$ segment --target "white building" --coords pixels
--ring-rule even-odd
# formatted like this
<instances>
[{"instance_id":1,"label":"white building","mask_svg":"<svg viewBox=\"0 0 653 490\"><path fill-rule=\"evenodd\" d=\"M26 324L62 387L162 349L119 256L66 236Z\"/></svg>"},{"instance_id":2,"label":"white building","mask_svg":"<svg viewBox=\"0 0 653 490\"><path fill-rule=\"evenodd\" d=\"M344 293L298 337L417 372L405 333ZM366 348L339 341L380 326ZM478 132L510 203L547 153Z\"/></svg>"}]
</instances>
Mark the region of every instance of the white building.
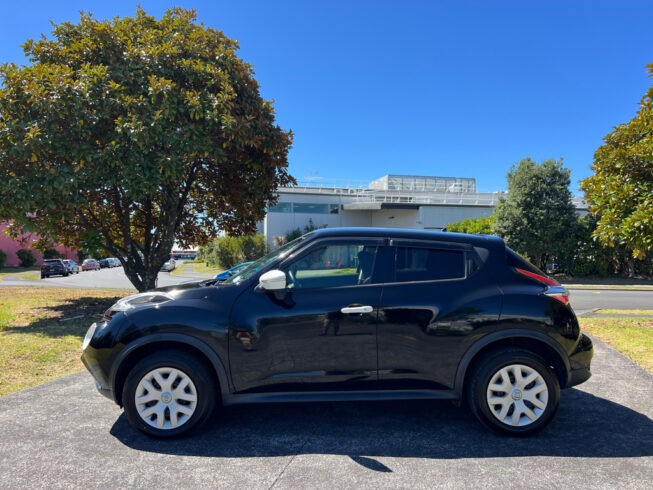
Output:
<instances>
[{"instance_id":1,"label":"white building","mask_svg":"<svg viewBox=\"0 0 653 490\"><path fill-rule=\"evenodd\" d=\"M298 186L280 188L278 204L270 207L264 220L259 225L259 232L264 233L272 245L275 236L281 236L298 227L303 229L311 220L315 226L342 227L377 227L442 230L447 224L468 218L490 216L502 193L477 193L475 178L465 178L401 175L387 175L366 185L359 186L333 183L300 182ZM580 198L574 198L574 204L580 213L587 212L587 204Z\"/></svg>"}]
</instances>

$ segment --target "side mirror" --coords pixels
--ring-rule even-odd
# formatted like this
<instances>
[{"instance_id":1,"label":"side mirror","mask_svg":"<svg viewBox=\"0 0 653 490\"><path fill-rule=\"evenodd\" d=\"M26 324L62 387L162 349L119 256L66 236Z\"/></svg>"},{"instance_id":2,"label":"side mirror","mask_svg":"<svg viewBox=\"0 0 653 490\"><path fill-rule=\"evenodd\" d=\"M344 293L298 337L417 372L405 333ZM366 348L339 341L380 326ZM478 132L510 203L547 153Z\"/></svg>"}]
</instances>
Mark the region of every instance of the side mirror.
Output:
<instances>
[{"instance_id":1,"label":"side mirror","mask_svg":"<svg viewBox=\"0 0 653 490\"><path fill-rule=\"evenodd\" d=\"M285 273L279 270L272 270L267 272L260 276L259 281L259 286L263 289L269 291L281 290L286 288L286 277Z\"/></svg>"}]
</instances>

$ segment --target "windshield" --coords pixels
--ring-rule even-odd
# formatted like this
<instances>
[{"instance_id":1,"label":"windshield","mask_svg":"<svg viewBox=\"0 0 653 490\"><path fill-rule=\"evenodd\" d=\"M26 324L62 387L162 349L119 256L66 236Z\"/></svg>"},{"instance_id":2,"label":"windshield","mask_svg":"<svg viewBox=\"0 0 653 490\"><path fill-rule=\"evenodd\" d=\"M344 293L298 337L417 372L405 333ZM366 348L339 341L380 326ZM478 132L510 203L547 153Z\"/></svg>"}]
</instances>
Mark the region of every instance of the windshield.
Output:
<instances>
[{"instance_id":1,"label":"windshield","mask_svg":"<svg viewBox=\"0 0 653 490\"><path fill-rule=\"evenodd\" d=\"M282 246L250 264L246 268L237 271L237 274L227 279L223 284L232 284L240 282L247 279L253 275L258 271L264 268L271 263L287 254L292 249L311 235L309 233Z\"/></svg>"}]
</instances>

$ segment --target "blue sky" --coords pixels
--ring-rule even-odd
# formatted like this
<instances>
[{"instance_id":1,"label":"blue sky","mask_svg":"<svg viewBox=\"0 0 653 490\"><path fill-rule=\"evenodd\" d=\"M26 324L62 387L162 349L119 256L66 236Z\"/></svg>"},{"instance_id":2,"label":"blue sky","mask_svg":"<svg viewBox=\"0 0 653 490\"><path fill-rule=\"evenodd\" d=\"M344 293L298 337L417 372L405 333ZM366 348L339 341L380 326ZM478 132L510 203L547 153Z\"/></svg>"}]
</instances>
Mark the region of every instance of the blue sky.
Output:
<instances>
[{"instance_id":1,"label":"blue sky","mask_svg":"<svg viewBox=\"0 0 653 490\"><path fill-rule=\"evenodd\" d=\"M264 97L275 100L279 125L295 132L295 143L290 155L290 171L297 177L368 181L389 173L475 177L480 191L505 189L505 174L512 164L529 155L537 160L562 157L572 170L572 188L576 192L579 180L589 175L593 153L613 127L634 117L639 101L653 81L646 75L645 64L653 62L653 2L649 1L444 1L236 1L204 0L167 2L139 1L149 13L159 16L171 5L197 9L199 20L241 42L240 56L253 64ZM124 1L38 1L4 3L0 24L0 61L25 62L20 44L50 31L50 22L77 21L79 10L92 11L97 18L132 15L138 2Z\"/></svg>"}]
</instances>

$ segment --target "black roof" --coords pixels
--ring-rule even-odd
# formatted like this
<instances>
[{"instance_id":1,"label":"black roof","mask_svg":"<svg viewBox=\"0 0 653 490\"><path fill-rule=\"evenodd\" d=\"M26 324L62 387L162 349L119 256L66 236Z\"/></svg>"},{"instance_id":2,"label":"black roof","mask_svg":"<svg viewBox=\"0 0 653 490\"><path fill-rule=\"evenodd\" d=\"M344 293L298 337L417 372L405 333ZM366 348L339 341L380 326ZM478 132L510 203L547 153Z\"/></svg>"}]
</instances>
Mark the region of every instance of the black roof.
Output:
<instances>
[{"instance_id":1,"label":"black roof","mask_svg":"<svg viewBox=\"0 0 653 490\"><path fill-rule=\"evenodd\" d=\"M488 247L492 245L503 245L503 241L500 237L488 235L479 235L428 230L403 229L385 228L353 227L344 227L340 228L326 228L315 230L312 234L313 237L341 237L345 236L372 237L402 238L420 240L431 240L443 242L451 242L466 243L473 246Z\"/></svg>"}]
</instances>

